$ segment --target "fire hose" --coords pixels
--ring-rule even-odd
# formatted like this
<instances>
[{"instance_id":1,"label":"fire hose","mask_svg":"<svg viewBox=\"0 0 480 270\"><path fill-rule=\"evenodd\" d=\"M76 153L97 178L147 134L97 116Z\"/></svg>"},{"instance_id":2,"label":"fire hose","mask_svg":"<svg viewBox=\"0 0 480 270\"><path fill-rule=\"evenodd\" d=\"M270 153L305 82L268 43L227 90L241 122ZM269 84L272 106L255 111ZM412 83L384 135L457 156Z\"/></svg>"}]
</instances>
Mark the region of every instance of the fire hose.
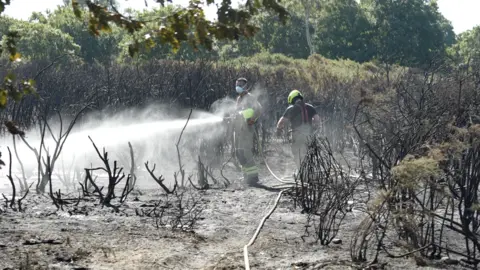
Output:
<instances>
[{"instance_id":1,"label":"fire hose","mask_svg":"<svg viewBox=\"0 0 480 270\"><path fill-rule=\"evenodd\" d=\"M266 221L273 213L277 207L280 200L284 192L287 191L293 187L292 185L296 182L289 181L282 179L276 175L271 169L268 163L259 138L257 130L255 128L254 135L257 140L258 145L257 145L268 171L274 178L285 186L278 194L276 199L272 207L268 213L263 217L254 234L248 243L245 245L243 250L244 254L244 262L246 270L250 270L250 266L248 254L248 247L253 245L258 236ZM234 137L235 139L235 134Z\"/></svg>"},{"instance_id":2,"label":"fire hose","mask_svg":"<svg viewBox=\"0 0 480 270\"><path fill-rule=\"evenodd\" d=\"M276 180L282 183L284 188L279 192L275 201L272 207L268 213L263 217L254 234L248 243L244 247L244 257L245 269L250 270L250 267L248 253L248 247L253 245L258 236L266 221L273 213L277 207L280 200L284 192L289 190L294 187L296 181L290 181L282 179L276 175L272 170L268 164L266 157L261 145L260 140L258 140L258 133L255 129L254 133L257 139L259 152L262 154L262 157L269 172Z\"/></svg>"},{"instance_id":3,"label":"fire hose","mask_svg":"<svg viewBox=\"0 0 480 270\"><path fill-rule=\"evenodd\" d=\"M292 188L295 183L294 181L290 181L283 179L279 177L274 173L269 165L264 151L260 142L257 130L255 128L254 135L257 140L259 153L261 153L261 155L268 171L275 179L281 183L282 190L279 192L273 205L269 212L263 217L254 234L248 243L243 247L244 257L245 269L250 270L250 266L248 254L248 247L253 245L258 236L266 221L273 213L277 207L280 200L284 192ZM235 117L225 117L224 120L229 124ZM233 142L235 146L235 130L233 130Z\"/></svg>"},{"instance_id":4,"label":"fire hose","mask_svg":"<svg viewBox=\"0 0 480 270\"><path fill-rule=\"evenodd\" d=\"M295 184L295 182L286 180L281 178L276 175L268 164L265 154L265 153L262 148L262 146L260 142L257 130L254 130L254 134L257 139L258 146L259 152L261 155L265 164L267 169L272 176L283 185L288 185ZM230 122L235 118L232 116L228 116L230 117L226 117L222 118L228 123L232 123ZM233 131L233 141L234 145L236 144L235 140L236 136L235 135L235 131Z\"/></svg>"},{"instance_id":5,"label":"fire hose","mask_svg":"<svg viewBox=\"0 0 480 270\"><path fill-rule=\"evenodd\" d=\"M273 213L277 207L280 200L284 192L285 192L293 188L296 183L296 178L292 181L286 180L279 177L274 173L268 163L266 158L265 151L263 151L261 143L259 139L258 132L255 128L254 131L254 136L256 137L258 145L257 145L262 158L268 171L273 177L273 178L282 184L275 186L281 188L281 190L278 194L274 203L269 212L263 217L258 226L254 234L248 243L243 247L245 269L250 270L250 266L248 254L248 247L252 246L257 238L266 221ZM233 130L233 142L235 146L235 130ZM233 117L226 120L230 122ZM314 131L314 134L318 132Z\"/></svg>"},{"instance_id":6,"label":"fire hose","mask_svg":"<svg viewBox=\"0 0 480 270\"><path fill-rule=\"evenodd\" d=\"M255 241L263 226L265 222L275 210L279 202L282 195L286 190L286 189L280 191L273 206L269 212L262 219L255 233L247 245L244 246L244 255L245 269L249 270L250 268L249 260L248 255L248 247L252 245Z\"/></svg>"}]
</instances>

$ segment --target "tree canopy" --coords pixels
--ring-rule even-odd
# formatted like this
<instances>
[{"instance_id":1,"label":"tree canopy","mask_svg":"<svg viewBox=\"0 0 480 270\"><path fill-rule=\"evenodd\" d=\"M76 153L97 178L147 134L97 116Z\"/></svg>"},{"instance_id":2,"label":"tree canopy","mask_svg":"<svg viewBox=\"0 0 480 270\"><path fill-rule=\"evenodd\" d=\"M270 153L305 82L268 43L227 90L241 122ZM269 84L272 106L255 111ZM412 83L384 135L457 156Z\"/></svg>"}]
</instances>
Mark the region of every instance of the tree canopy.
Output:
<instances>
[{"instance_id":1,"label":"tree canopy","mask_svg":"<svg viewBox=\"0 0 480 270\"><path fill-rule=\"evenodd\" d=\"M36 12L31 15L29 21L20 21L1 15L0 20L1 46L1 57L12 62L35 60L40 59L50 61L64 54L74 55L76 61L80 60L87 64L96 63L107 65L113 61L142 61L150 59L170 59L193 60L198 59L225 60L262 53L279 53L294 58L306 58L315 53L331 59L349 59L359 62L377 61L389 65L395 64L414 67L423 67L439 57L449 56L457 63L471 61L479 57L479 32L478 27L456 37L450 22L439 12L436 0L416 0L393 1L383 0L244 0L238 8L233 7L230 0L220 0L216 20L210 21L205 17L204 6L214 4L213 0L191 0L188 6L166 5L176 1L156 0L162 6L146 11L130 11L123 14L118 11L122 1L64 0L65 5L45 14ZM20 97L22 92L15 85L23 85L28 81L11 82L6 78L0 92L0 106L5 106L7 96ZM0 0L0 14L8 7L10 1Z\"/></svg>"}]
</instances>

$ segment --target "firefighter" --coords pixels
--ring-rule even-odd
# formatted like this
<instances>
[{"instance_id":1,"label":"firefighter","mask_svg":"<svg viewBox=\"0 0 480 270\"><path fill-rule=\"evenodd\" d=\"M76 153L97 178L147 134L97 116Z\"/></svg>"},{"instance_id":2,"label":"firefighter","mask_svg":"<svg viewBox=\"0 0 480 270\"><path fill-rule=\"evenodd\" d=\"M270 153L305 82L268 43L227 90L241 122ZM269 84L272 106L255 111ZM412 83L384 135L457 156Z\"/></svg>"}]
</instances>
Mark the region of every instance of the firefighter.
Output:
<instances>
[{"instance_id":1,"label":"firefighter","mask_svg":"<svg viewBox=\"0 0 480 270\"><path fill-rule=\"evenodd\" d=\"M237 113L235 119L234 125L235 135L235 154L242 168L244 181L247 185L254 186L259 181L258 176L258 168L255 162L253 154L255 130L255 125L261 114L262 107L254 96L249 93L249 86L246 78L238 78L236 82L235 88L238 95L236 102L236 109Z\"/></svg>"},{"instance_id":2,"label":"firefighter","mask_svg":"<svg viewBox=\"0 0 480 270\"><path fill-rule=\"evenodd\" d=\"M294 156L294 160L298 171L300 168L302 161L306 154L307 148L307 141L312 134L313 136L314 129L320 125L320 118L315 108L310 104L304 102L304 98L300 91L294 90L288 94L288 106L283 115L279 120L277 124L277 134L280 134L287 122L290 123L292 130L292 142L291 149Z\"/></svg>"}]
</instances>

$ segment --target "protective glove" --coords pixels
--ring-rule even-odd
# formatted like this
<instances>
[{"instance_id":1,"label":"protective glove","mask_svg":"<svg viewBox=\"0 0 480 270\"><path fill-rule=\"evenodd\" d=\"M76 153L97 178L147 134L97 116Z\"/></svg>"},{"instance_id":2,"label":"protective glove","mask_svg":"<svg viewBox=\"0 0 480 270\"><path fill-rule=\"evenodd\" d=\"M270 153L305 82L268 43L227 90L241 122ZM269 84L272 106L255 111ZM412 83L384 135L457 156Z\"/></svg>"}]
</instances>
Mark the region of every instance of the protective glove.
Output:
<instances>
[{"instance_id":1,"label":"protective glove","mask_svg":"<svg viewBox=\"0 0 480 270\"><path fill-rule=\"evenodd\" d=\"M224 116L223 118L223 122L229 122L231 118L230 116Z\"/></svg>"},{"instance_id":2,"label":"protective glove","mask_svg":"<svg viewBox=\"0 0 480 270\"><path fill-rule=\"evenodd\" d=\"M242 111L240 113L243 117L247 123L248 125L252 125L257 121L254 118L254 110L250 108Z\"/></svg>"},{"instance_id":3,"label":"protective glove","mask_svg":"<svg viewBox=\"0 0 480 270\"><path fill-rule=\"evenodd\" d=\"M254 119L250 118L248 119L246 119L246 121L248 125L252 125L255 124L256 121Z\"/></svg>"},{"instance_id":4,"label":"protective glove","mask_svg":"<svg viewBox=\"0 0 480 270\"><path fill-rule=\"evenodd\" d=\"M282 129L278 129L277 127L276 132L277 133L275 133L277 137L281 137L282 133Z\"/></svg>"}]
</instances>

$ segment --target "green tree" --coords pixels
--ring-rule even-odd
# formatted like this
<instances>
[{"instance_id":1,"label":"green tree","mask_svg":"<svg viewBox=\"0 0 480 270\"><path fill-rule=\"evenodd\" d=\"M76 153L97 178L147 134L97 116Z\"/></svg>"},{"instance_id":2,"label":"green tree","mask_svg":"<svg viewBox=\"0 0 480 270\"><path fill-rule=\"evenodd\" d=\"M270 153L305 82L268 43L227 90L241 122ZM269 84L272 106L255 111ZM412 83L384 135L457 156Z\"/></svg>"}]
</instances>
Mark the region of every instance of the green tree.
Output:
<instances>
[{"instance_id":1,"label":"green tree","mask_svg":"<svg viewBox=\"0 0 480 270\"><path fill-rule=\"evenodd\" d=\"M280 53L293 58L308 58L311 52L309 46L306 33L304 30L304 21L302 18L292 14L289 21L284 26L275 16L265 14L260 20L261 29L255 37L263 46L267 50L271 53ZM308 25L311 31L312 29L311 24Z\"/></svg>"},{"instance_id":2,"label":"green tree","mask_svg":"<svg viewBox=\"0 0 480 270\"><path fill-rule=\"evenodd\" d=\"M324 4L325 0L285 0L285 6L290 12L294 14L299 18L303 20L303 29L308 46L310 51L310 55L316 54L317 47L315 44L314 37L317 30L316 27L317 26L321 11Z\"/></svg>"},{"instance_id":3,"label":"green tree","mask_svg":"<svg viewBox=\"0 0 480 270\"><path fill-rule=\"evenodd\" d=\"M256 16L252 21L259 25L260 31L252 38L241 38L238 42L232 43L224 43L219 45L222 57L227 58L232 58L242 56L250 56L261 52L280 53L293 58L308 58L310 52L305 32L303 26L305 20L294 14L291 15L289 20L286 24L282 24L274 15L267 13L263 13Z\"/></svg>"},{"instance_id":4,"label":"green tree","mask_svg":"<svg viewBox=\"0 0 480 270\"><path fill-rule=\"evenodd\" d=\"M263 46L257 39L253 38L247 38L241 37L239 40L230 42L217 42L218 52L220 59L226 60L243 56L251 56L266 50Z\"/></svg>"},{"instance_id":5,"label":"green tree","mask_svg":"<svg viewBox=\"0 0 480 270\"><path fill-rule=\"evenodd\" d=\"M71 36L65 33L60 30L44 24L27 22L23 21L19 21L10 25L8 31L17 32L20 37L17 42L17 47L20 52L21 50L24 59L37 60L44 60L51 61L63 54L68 53L74 53L78 52L80 48L74 41ZM2 39L2 46L7 47L8 39L5 35Z\"/></svg>"},{"instance_id":6,"label":"green tree","mask_svg":"<svg viewBox=\"0 0 480 270\"><path fill-rule=\"evenodd\" d=\"M106 7L111 10L111 9L116 8L114 9L118 8L119 4L118 1L114 0L94 0L90 1L94 4L99 5ZM77 0L78 5L83 8L87 8L88 7L87 0ZM64 6L70 6L71 2L73 1L69 0L63 0Z\"/></svg>"},{"instance_id":7,"label":"green tree","mask_svg":"<svg viewBox=\"0 0 480 270\"><path fill-rule=\"evenodd\" d=\"M1 17L0 18L0 38L1 38L7 34L11 26L12 25L19 22L19 20L3 16Z\"/></svg>"},{"instance_id":8,"label":"green tree","mask_svg":"<svg viewBox=\"0 0 480 270\"><path fill-rule=\"evenodd\" d=\"M178 50L172 50L170 46L156 46L154 39L148 39L151 43L146 46L139 49L135 59L141 61L151 59L163 59L186 60L192 60L200 58L216 59L218 55L215 49L208 50L202 45L197 46L196 50L186 41L181 41ZM130 57L130 46L137 40L149 37L151 32L162 27L162 24L155 20L155 18L170 16L182 8L179 6L170 5L168 6L162 7L147 11L135 12L131 12L130 16L138 20L141 20L146 22L144 27L140 30L132 35L123 35L121 40L119 42L120 53L119 60L127 62Z\"/></svg>"},{"instance_id":9,"label":"green tree","mask_svg":"<svg viewBox=\"0 0 480 270\"><path fill-rule=\"evenodd\" d=\"M30 15L29 20L31 22L35 22L45 24L49 23L48 22L46 17L43 13L39 12L34 12Z\"/></svg>"},{"instance_id":10,"label":"green tree","mask_svg":"<svg viewBox=\"0 0 480 270\"><path fill-rule=\"evenodd\" d=\"M214 0L190 0L188 7L184 7L166 17L154 18L162 27L153 30L148 33L147 38L135 39L129 46L129 55L134 55L142 45L148 47L155 44L155 40L162 44L170 44L175 52L180 48L183 42L187 42L196 52L199 46L203 46L208 50L212 50L215 40L238 40L241 36L251 37L258 31L258 27L251 23L251 18L263 10L271 11L278 15L282 23L287 21L289 14L283 6L279 4L279 0L270 0L256 1L246 0L244 8L233 8L230 0L221 0L217 14L217 20L211 21L207 20L203 10L203 6L214 4ZM89 13L88 28L93 35L99 36L101 32L111 32L113 24L125 30L130 34L140 31L145 26L146 22L132 19L120 13L111 6L107 7L96 1L84 0ZM6 46L1 48L0 54L6 50L10 54L12 62L19 57L16 48L16 40L20 37L18 33L8 32ZM81 19L85 10L79 0L71 0L71 6L76 16ZM0 16L6 8L10 4L10 0L0 0ZM19 91L1 90L5 87L0 87L0 95L6 92L8 97ZM3 108L6 104L7 97L0 99L0 107ZM172 0L155 0L163 6L167 2L172 3ZM9 88L13 85L9 83Z\"/></svg>"},{"instance_id":11,"label":"green tree","mask_svg":"<svg viewBox=\"0 0 480 270\"><path fill-rule=\"evenodd\" d=\"M459 64L464 63L462 64L480 63L480 25L470 30L464 32L459 35L457 43L449 48L449 53L452 57L455 64Z\"/></svg>"},{"instance_id":12,"label":"green tree","mask_svg":"<svg viewBox=\"0 0 480 270\"><path fill-rule=\"evenodd\" d=\"M204 5L214 4L214 0L190 0L188 7L177 8L174 13L170 14L166 17L160 17L152 18L152 21L156 21L162 27L149 31L147 38L141 39L135 38L133 44L131 44L129 52L132 55L139 51L141 45L149 47L157 43L164 44L171 44L174 52L181 48L182 42L187 42L196 52L199 46L203 46L208 50L212 49L215 40L237 40L242 36L251 37L260 29L251 23L251 19L262 10L273 11L278 15L282 22L286 22L289 15L285 8L278 3L280 0L246 1L242 8L236 9L231 6L231 0L222 0L218 7L217 20L211 21L206 19L203 9ZM86 0L86 4L91 15L89 22L89 29L93 34L98 35L102 31L111 31L110 22L123 28L132 34L141 30L147 22L142 20L134 19L125 16L117 12L116 9L109 11L106 7L88 0ZM82 11L82 7L77 0L72 0L72 7L77 17L81 17ZM172 3L172 0L155 0L163 6L167 2Z\"/></svg>"},{"instance_id":13,"label":"green tree","mask_svg":"<svg viewBox=\"0 0 480 270\"><path fill-rule=\"evenodd\" d=\"M117 56L120 52L119 43L120 41L126 33L121 28L113 26L110 32L101 33L99 36L95 36L90 33L88 29L88 14L84 14L80 19L76 17L71 8L65 7L59 7L48 15L45 20L41 19L41 21L54 28L58 29L72 37L75 43L80 46L80 55L86 62L90 63L97 61L106 64ZM33 20L32 16L29 20Z\"/></svg>"},{"instance_id":14,"label":"green tree","mask_svg":"<svg viewBox=\"0 0 480 270\"><path fill-rule=\"evenodd\" d=\"M356 0L327 0L322 4L322 8L317 23L314 41L318 53L332 59L341 58L347 58L355 61L362 62L371 60L375 52L373 45L373 36L372 27L365 13Z\"/></svg>"},{"instance_id":15,"label":"green tree","mask_svg":"<svg viewBox=\"0 0 480 270\"><path fill-rule=\"evenodd\" d=\"M444 55L446 47L451 45L453 33L452 27L440 13L436 1L420 0L406 0L402 1L380 0L362 0L361 5L370 14L370 18L374 27L375 35L373 40L376 51L376 56L379 60L388 64L396 64L421 67L425 65L429 65L431 61L437 57Z\"/></svg>"}]
</instances>

